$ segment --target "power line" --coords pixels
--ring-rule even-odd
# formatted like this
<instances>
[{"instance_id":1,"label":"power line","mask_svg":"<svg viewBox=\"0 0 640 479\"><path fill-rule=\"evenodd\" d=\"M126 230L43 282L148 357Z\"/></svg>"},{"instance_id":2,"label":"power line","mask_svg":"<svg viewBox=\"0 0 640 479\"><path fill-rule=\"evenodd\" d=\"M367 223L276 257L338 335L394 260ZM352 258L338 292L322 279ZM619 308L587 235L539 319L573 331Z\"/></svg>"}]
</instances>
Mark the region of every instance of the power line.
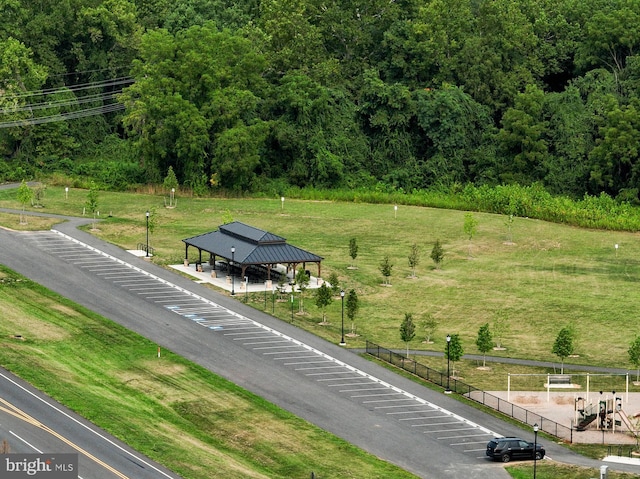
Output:
<instances>
[{"instance_id":1,"label":"power line","mask_svg":"<svg viewBox=\"0 0 640 479\"><path fill-rule=\"evenodd\" d=\"M76 85L59 87L34 91L26 92L14 95L4 95L3 98L9 100L36 96L36 97L62 93L80 91L89 89L102 88L134 83L134 79L131 77L123 77L114 79L96 82L85 83Z\"/></svg>"},{"instance_id":2,"label":"power line","mask_svg":"<svg viewBox=\"0 0 640 479\"><path fill-rule=\"evenodd\" d=\"M72 111L47 115L0 122L0 129L41 124L106 114L124 109L124 105L116 103L105 103L115 100L116 95L122 93L123 87L134 82L133 77L121 77L108 80L21 93L16 95L4 96L3 100L33 99L50 95L65 95L74 94L81 91L120 87L111 91L49 101L43 101L1 109L0 115L5 115L23 112L33 112L45 110L68 108L73 108L83 104L96 103L102 103L100 106L80 109Z\"/></svg>"},{"instance_id":3,"label":"power line","mask_svg":"<svg viewBox=\"0 0 640 479\"><path fill-rule=\"evenodd\" d=\"M120 94L122 90L112 92L88 95L78 98L71 98L58 100L47 102L26 105L18 107L5 108L0 110L0 114L6 114L27 111L42 110L54 108L70 107L81 104L107 101L114 100L115 95Z\"/></svg>"},{"instance_id":4,"label":"power line","mask_svg":"<svg viewBox=\"0 0 640 479\"><path fill-rule=\"evenodd\" d=\"M64 121L91 116L100 115L125 109L123 104L114 103L116 104L104 105L99 107L84 109L72 112L34 118L30 118L0 123L0 129L7 128L33 125L42 124L60 121Z\"/></svg>"}]
</instances>

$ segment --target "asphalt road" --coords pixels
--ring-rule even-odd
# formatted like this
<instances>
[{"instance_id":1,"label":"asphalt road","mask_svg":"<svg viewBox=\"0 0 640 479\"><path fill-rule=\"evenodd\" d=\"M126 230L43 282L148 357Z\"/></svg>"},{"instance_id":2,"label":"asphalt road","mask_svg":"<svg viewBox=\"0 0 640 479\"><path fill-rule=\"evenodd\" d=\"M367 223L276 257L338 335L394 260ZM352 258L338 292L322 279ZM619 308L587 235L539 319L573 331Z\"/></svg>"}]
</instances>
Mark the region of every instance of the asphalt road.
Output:
<instances>
[{"instance_id":1,"label":"asphalt road","mask_svg":"<svg viewBox=\"0 0 640 479\"><path fill-rule=\"evenodd\" d=\"M309 421L376 455L425 478L509 478L501 466L485 459L483 450L487 439L494 434L527 436L522 430L398 376L348 351L166 270L144 261L76 229L75 221L56 228L96 249L90 250L54 233L17 233L0 230L0 262L51 289L129 328ZM552 459L597 467L601 464L571 453L552 443L547 443L547 452ZM292 348L298 359L287 360L287 348ZM638 471L631 466L617 465L611 469Z\"/></svg>"},{"instance_id":2,"label":"asphalt road","mask_svg":"<svg viewBox=\"0 0 640 479\"><path fill-rule=\"evenodd\" d=\"M78 475L83 479L160 479L177 479L179 476L133 450L129 447L63 406L53 401L41 392L0 368L0 437L7 441L10 453L31 454L55 454L72 453L78 455Z\"/></svg>"}]
</instances>

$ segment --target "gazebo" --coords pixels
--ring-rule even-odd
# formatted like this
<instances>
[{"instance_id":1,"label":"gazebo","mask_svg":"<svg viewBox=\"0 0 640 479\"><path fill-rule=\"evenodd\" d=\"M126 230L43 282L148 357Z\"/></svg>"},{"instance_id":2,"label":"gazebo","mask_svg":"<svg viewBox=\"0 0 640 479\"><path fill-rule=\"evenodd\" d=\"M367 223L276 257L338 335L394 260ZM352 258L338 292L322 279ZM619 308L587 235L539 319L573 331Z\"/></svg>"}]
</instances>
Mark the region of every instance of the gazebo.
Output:
<instances>
[{"instance_id":1,"label":"gazebo","mask_svg":"<svg viewBox=\"0 0 640 479\"><path fill-rule=\"evenodd\" d=\"M278 265L285 265L287 274L291 268L294 272L301 263L306 271L306 263L317 263L318 277L321 277L321 265L322 257L286 243L286 239L275 234L236 221L219 226L217 231L202 234L182 240L185 244L185 265L188 265L188 257L189 247L197 247L199 258L199 263L202 264L202 252L208 252L210 256L209 262L215 272L217 256L227 261L220 264L221 268L240 268L242 277L254 278L266 275L267 280L271 281L271 271Z\"/></svg>"}]
</instances>

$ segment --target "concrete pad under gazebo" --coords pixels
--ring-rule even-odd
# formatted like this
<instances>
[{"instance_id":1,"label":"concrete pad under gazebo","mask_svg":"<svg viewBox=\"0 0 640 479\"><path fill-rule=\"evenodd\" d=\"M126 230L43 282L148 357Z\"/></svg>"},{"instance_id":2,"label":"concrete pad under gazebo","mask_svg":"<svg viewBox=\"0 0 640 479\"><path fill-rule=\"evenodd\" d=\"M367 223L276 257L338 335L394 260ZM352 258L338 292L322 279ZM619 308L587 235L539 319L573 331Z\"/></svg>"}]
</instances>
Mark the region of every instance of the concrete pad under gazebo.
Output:
<instances>
[{"instance_id":1,"label":"concrete pad under gazebo","mask_svg":"<svg viewBox=\"0 0 640 479\"><path fill-rule=\"evenodd\" d=\"M189 267L188 253L190 247L196 247L199 259L193 268L198 272L204 272L202 257L203 251L209 253L208 265L211 270L211 276L216 277L219 271L222 275L239 277L248 284L252 283L257 284L281 282L280 275L284 273L286 282L291 282L288 278L294 279L299 264L312 276L310 271L306 269L308 263L317 263L317 278L321 277L321 265L322 257L287 243L285 238L240 222L233 222L221 226L215 231L206 233L182 240L185 244L185 257L184 266Z\"/></svg>"}]
</instances>

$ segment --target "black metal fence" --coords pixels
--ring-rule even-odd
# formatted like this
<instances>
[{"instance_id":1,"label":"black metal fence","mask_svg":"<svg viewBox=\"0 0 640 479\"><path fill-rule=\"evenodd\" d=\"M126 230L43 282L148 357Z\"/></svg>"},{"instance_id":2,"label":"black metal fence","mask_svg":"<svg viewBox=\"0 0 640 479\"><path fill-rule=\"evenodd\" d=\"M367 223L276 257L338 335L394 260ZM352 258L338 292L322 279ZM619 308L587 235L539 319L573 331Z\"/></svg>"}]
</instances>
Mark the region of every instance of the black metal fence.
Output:
<instances>
[{"instance_id":1,"label":"black metal fence","mask_svg":"<svg viewBox=\"0 0 640 479\"><path fill-rule=\"evenodd\" d=\"M448 388L454 393L462 395L485 406L489 407L521 422L530 426L537 424L540 430L566 441L572 442L572 428L565 426L489 393L485 392L454 378L447 378L447 374L428 367L402 355L371 342L366 341L366 353L404 370L444 388Z\"/></svg>"}]
</instances>

